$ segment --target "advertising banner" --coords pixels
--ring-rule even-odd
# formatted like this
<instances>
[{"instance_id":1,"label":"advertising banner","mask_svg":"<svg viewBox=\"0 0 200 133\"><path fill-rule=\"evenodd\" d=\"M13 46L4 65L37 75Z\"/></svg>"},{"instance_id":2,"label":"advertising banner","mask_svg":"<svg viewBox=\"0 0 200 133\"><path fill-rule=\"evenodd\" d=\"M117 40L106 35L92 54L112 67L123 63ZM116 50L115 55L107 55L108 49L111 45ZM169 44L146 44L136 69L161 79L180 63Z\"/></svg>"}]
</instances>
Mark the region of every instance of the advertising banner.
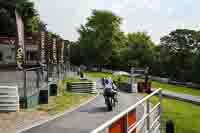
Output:
<instances>
[{"instance_id":1,"label":"advertising banner","mask_svg":"<svg viewBox=\"0 0 200 133\"><path fill-rule=\"evenodd\" d=\"M65 43L62 39L61 46L61 52L60 63L63 64L64 62L64 45Z\"/></svg>"},{"instance_id":2,"label":"advertising banner","mask_svg":"<svg viewBox=\"0 0 200 133\"><path fill-rule=\"evenodd\" d=\"M56 64L57 64L57 53L56 42L56 38L53 38L53 48L52 46L53 54L53 63Z\"/></svg>"},{"instance_id":3,"label":"advertising banner","mask_svg":"<svg viewBox=\"0 0 200 133\"><path fill-rule=\"evenodd\" d=\"M16 55L16 61L19 69L22 69L22 66L25 60L24 44L24 27L23 23L22 18L15 9L16 22L17 26L18 42L17 50Z\"/></svg>"},{"instance_id":4,"label":"advertising banner","mask_svg":"<svg viewBox=\"0 0 200 133\"><path fill-rule=\"evenodd\" d=\"M43 31L41 31L41 35L40 46L40 62L41 64L45 64L46 63L45 56L45 32Z\"/></svg>"}]
</instances>

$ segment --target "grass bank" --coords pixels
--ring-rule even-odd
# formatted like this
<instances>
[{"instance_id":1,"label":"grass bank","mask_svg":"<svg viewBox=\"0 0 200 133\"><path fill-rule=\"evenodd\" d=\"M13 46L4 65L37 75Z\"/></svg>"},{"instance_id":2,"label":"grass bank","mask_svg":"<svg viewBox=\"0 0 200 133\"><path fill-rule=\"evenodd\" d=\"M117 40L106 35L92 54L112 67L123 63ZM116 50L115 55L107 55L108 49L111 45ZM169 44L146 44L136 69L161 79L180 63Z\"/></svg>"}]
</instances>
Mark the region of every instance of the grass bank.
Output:
<instances>
[{"instance_id":1,"label":"grass bank","mask_svg":"<svg viewBox=\"0 0 200 133\"><path fill-rule=\"evenodd\" d=\"M152 87L155 88L162 88L164 90L170 91L174 92L179 93L187 94L195 96L200 96L200 90L192 88L180 86L173 85L164 83L161 83L157 81L152 81Z\"/></svg>"},{"instance_id":2,"label":"grass bank","mask_svg":"<svg viewBox=\"0 0 200 133\"><path fill-rule=\"evenodd\" d=\"M90 98L95 95L89 94L80 94L68 92L66 92L66 82L76 81L80 81L77 79L67 79L65 80L60 82L59 85L59 96L51 97L49 97L49 104L45 105L43 105L39 106L38 110L48 112L50 114L54 114L58 113L63 112L68 109L72 107L74 107L90 99Z\"/></svg>"},{"instance_id":3,"label":"grass bank","mask_svg":"<svg viewBox=\"0 0 200 133\"><path fill-rule=\"evenodd\" d=\"M175 124L175 133L199 133L200 129L200 106L195 105L188 103L175 100L166 98L164 98L163 101L163 117L164 125L165 125L167 120L173 120ZM165 90L166 90L179 93L183 93L192 95L196 96L200 96L200 90L195 89L187 87L183 87L174 85L167 84L158 82L159 81L152 81L152 87L155 88L162 88ZM104 77L111 76L113 77L116 78L115 76L112 76L112 74L107 73L93 72L87 72L88 76L95 77ZM158 98L157 97L153 97L151 100L151 102L155 104L158 100ZM121 76L124 78L122 78L123 82L127 82L128 80L129 79L125 76ZM137 79L140 80L142 79Z\"/></svg>"},{"instance_id":4,"label":"grass bank","mask_svg":"<svg viewBox=\"0 0 200 133\"><path fill-rule=\"evenodd\" d=\"M156 88L162 88L164 90L170 91L174 92L179 93L187 94L195 96L200 96L200 90L193 88L186 87L174 85L169 84L165 83L163 83L156 81L152 81L152 88L158 89ZM93 72L87 72L86 74L89 76L94 77L98 77L103 78L101 77L106 77L110 76L114 78L115 81L118 77L116 76L112 76L112 74L110 73ZM128 82L128 77L126 76L120 76L122 82ZM137 79L137 81L139 81L142 79Z\"/></svg>"},{"instance_id":5,"label":"grass bank","mask_svg":"<svg viewBox=\"0 0 200 133\"><path fill-rule=\"evenodd\" d=\"M173 120L173 121L175 124L175 133L199 133L200 129L200 110L200 106L191 104L189 103L179 101L166 98L164 98L163 101L163 117L164 125L165 125L167 120ZM152 99L151 97L151 101L154 105L158 100L158 97L153 97Z\"/></svg>"}]
</instances>

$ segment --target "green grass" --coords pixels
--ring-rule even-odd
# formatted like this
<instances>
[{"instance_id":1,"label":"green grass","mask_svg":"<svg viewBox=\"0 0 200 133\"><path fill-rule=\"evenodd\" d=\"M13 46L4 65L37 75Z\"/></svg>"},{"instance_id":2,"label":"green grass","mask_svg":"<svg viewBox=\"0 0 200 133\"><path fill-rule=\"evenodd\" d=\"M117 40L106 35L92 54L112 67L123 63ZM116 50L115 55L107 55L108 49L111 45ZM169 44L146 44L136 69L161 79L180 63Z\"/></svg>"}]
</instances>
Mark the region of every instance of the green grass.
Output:
<instances>
[{"instance_id":1,"label":"green grass","mask_svg":"<svg viewBox=\"0 0 200 133\"><path fill-rule=\"evenodd\" d=\"M200 106L188 103L170 99L164 98L163 101L163 118L165 123L168 120L173 120L175 124L175 133L199 133L200 131ZM185 87L184 87L173 85L162 83L156 81L152 81L152 87L155 88L162 88L162 89L170 91L179 93L183 93L192 95L196 96L200 96L200 91L196 89ZM98 73L94 72L90 73L91 72L87 73L89 76L99 77L103 77L112 76L111 74L103 73ZM153 104L154 103L155 104L158 99L157 97L153 97L151 100ZM123 76L122 75L124 83L125 82L127 82L128 78L129 77ZM137 79L137 81L141 80L142 79Z\"/></svg>"},{"instance_id":2,"label":"green grass","mask_svg":"<svg viewBox=\"0 0 200 133\"><path fill-rule=\"evenodd\" d=\"M66 79L64 80L59 82L59 88L60 96L50 97L49 98L49 104L39 106L38 109L38 110L48 112L48 113L53 115L54 114L62 112L69 108L74 107L86 101L94 95L90 94L80 94L68 92L67 93L65 89L66 85L65 83L67 82L76 81L80 81L77 79Z\"/></svg>"},{"instance_id":3,"label":"green grass","mask_svg":"<svg viewBox=\"0 0 200 133\"><path fill-rule=\"evenodd\" d=\"M91 80L82 80L75 78L67 78L62 81L66 83L67 81L67 83L72 82L81 82L79 81L83 82L87 82Z\"/></svg>"},{"instance_id":4,"label":"green grass","mask_svg":"<svg viewBox=\"0 0 200 133\"><path fill-rule=\"evenodd\" d=\"M158 89L156 88L163 88L161 89L173 92L187 94L195 96L200 96L200 90L193 88L186 87L174 85L169 84L165 83L161 83L157 81L152 81L152 88ZM106 77L110 76L115 80L117 80L117 79L119 76L112 76L113 75L109 73L93 72L88 72L87 75L93 77L98 77L103 78L101 77ZM126 76L120 76L121 80L123 82L128 82L128 77ZM143 80L141 79L137 79L137 82Z\"/></svg>"},{"instance_id":5,"label":"green grass","mask_svg":"<svg viewBox=\"0 0 200 133\"><path fill-rule=\"evenodd\" d=\"M120 81L123 82L127 82L128 81L128 77L126 76L115 76L110 73L98 72L88 72L85 74L91 77L100 78L106 77L110 77L114 80L117 81L118 79L119 77L120 79Z\"/></svg>"},{"instance_id":6,"label":"green grass","mask_svg":"<svg viewBox=\"0 0 200 133\"><path fill-rule=\"evenodd\" d=\"M113 75L111 73L97 72L86 72L86 76L87 75L91 77L95 77L98 78L109 77Z\"/></svg>"},{"instance_id":7,"label":"green grass","mask_svg":"<svg viewBox=\"0 0 200 133\"><path fill-rule=\"evenodd\" d=\"M155 88L162 88L164 90L170 91L174 92L179 93L187 94L195 96L200 96L200 90L199 90L192 88L179 86L163 83L161 83L157 81L152 81L152 87Z\"/></svg>"},{"instance_id":8,"label":"green grass","mask_svg":"<svg viewBox=\"0 0 200 133\"><path fill-rule=\"evenodd\" d=\"M199 133L200 129L200 106L199 106L192 104L175 100L170 99L166 98L164 98L163 101L162 106L163 104L163 114L164 124L166 124L165 122L168 120L173 120L175 124L175 133ZM158 101L158 97L154 97L150 99L153 104L156 104L156 101Z\"/></svg>"},{"instance_id":9,"label":"green grass","mask_svg":"<svg viewBox=\"0 0 200 133\"><path fill-rule=\"evenodd\" d=\"M80 94L70 93L68 92L61 96L51 97L50 96L49 103L48 105L41 105L38 109L38 110L48 112L50 114L54 114L59 113L65 111L65 110L80 104L85 101L89 99L93 95L87 94Z\"/></svg>"}]
</instances>

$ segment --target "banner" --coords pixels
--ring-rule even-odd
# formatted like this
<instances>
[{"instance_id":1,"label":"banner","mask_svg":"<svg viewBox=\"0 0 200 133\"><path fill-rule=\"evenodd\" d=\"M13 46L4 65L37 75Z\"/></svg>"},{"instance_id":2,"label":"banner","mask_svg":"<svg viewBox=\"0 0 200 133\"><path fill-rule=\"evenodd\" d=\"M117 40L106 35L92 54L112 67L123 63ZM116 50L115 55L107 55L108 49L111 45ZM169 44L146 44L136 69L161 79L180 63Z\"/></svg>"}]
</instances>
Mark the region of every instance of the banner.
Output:
<instances>
[{"instance_id":1,"label":"banner","mask_svg":"<svg viewBox=\"0 0 200 133\"><path fill-rule=\"evenodd\" d=\"M62 39L61 45L61 49L60 62L62 65L64 62L64 45L65 43Z\"/></svg>"},{"instance_id":2,"label":"banner","mask_svg":"<svg viewBox=\"0 0 200 133\"><path fill-rule=\"evenodd\" d=\"M41 31L41 38L40 42L41 40L40 45L40 62L41 64L45 64L45 32L43 31Z\"/></svg>"},{"instance_id":3,"label":"banner","mask_svg":"<svg viewBox=\"0 0 200 133\"><path fill-rule=\"evenodd\" d=\"M17 26L18 42L16 57L16 61L19 69L23 69L23 68L22 66L25 60L24 44L24 27L23 22L21 17L15 9L16 22Z\"/></svg>"},{"instance_id":4,"label":"banner","mask_svg":"<svg viewBox=\"0 0 200 133\"><path fill-rule=\"evenodd\" d=\"M49 63L51 63L51 49L52 41L49 35L48 36L48 32L45 36L45 41L46 41L45 46L45 50L46 54L45 52L46 59L45 57L46 60L47 65Z\"/></svg>"},{"instance_id":5,"label":"banner","mask_svg":"<svg viewBox=\"0 0 200 133\"><path fill-rule=\"evenodd\" d=\"M56 38L53 38L53 49L52 47L53 53L53 63L56 64L57 62L57 53L56 42Z\"/></svg>"}]
</instances>

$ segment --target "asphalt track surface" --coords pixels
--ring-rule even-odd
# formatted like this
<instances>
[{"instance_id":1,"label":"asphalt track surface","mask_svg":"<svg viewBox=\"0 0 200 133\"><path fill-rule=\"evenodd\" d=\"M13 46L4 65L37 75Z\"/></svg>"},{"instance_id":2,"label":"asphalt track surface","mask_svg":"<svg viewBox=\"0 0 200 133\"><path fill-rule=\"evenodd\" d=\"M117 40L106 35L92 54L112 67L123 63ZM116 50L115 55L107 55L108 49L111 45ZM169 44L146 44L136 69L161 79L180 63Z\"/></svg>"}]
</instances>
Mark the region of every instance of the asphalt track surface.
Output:
<instances>
[{"instance_id":1,"label":"asphalt track surface","mask_svg":"<svg viewBox=\"0 0 200 133\"><path fill-rule=\"evenodd\" d=\"M104 98L101 94L95 99L89 103L83 106L78 109L51 121L25 131L22 133L88 133L90 132L105 122L111 119L115 116L129 107L134 104L142 98L143 97L132 94L121 92L120 92L118 97L119 101L116 106L112 112L108 112L105 103ZM137 119L141 118L144 112L144 109L142 105L136 109L137 111Z\"/></svg>"}]
</instances>

